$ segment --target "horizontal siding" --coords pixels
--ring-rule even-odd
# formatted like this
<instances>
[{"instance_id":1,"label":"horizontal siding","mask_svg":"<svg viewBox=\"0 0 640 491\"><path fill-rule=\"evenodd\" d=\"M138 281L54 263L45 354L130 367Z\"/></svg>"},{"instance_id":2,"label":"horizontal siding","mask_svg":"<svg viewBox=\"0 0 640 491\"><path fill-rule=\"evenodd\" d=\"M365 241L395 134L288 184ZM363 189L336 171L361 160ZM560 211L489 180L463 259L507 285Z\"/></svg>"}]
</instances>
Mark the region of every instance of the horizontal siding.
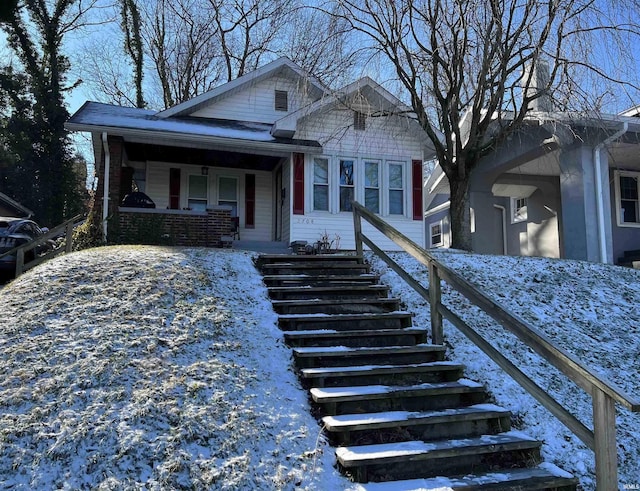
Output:
<instances>
[{"instance_id":1,"label":"horizontal siding","mask_svg":"<svg viewBox=\"0 0 640 491\"><path fill-rule=\"evenodd\" d=\"M208 205L218 205L217 186L219 176L238 178L238 215L240 219L240 236L242 240L252 240L267 241L272 240L273 208L273 188L272 173L263 171L248 171L226 168L210 167L208 173ZM187 207L188 193L188 174L201 175L201 167L191 165L158 163L150 162L147 167L147 174L146 193L156 204L156 208L163 209L169 206L169 168L181 168L181 179L180 208ZM256 174L256 226L252 229L244 228L245 209L244 176L248 173Z\"/></svg>"},{"instance_id":2,"label":"horizontal siding","mask_svg":"<svg viewBox=\"0 0 640 491\"><path fill-rule=\"evenodd\" d=\"M209 106L192 113L192 116L199 117L258 122L271 124L287 115L287 112L275 111L275 90L283 90L288 92L289 113L297 110L301 107L312 102L299 88L295 81L280 76L259 82L216 102Z\"/></svg>"}]
</instances>

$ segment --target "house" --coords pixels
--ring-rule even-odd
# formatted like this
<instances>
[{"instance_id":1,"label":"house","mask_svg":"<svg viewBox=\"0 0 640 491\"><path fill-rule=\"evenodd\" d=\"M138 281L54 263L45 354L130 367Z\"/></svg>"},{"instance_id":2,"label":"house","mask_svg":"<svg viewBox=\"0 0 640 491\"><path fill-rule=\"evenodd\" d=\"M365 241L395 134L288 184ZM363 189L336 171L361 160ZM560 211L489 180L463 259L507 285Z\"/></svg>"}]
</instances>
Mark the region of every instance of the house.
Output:
<instances>
[{"instance_id":1,"label":"house","mask_svg":"<svg viewBox=\"0 0 640 491\"><path fill-rule=\"evenodd\" d=\"M181 104L160 112L87 102L67 121L68 130L91 133L99 182L96 200L102 207L105 236L139 234L141 242L155 236L173 244L223 246L232 232L244 241L316 242L324 235L342 249L354 249L351 199L361 202L418 243L424 244L422 162L432 154L429 138L398 99L367 76L337 91L329 90L287 58L282 58ZM142 191L156 204L154 209L121 207L121 202L130 191ZM382 248L395 248L394 244L379 235Z\"/></svg>"},{"instance_id":2,"label":"house","mask_svg":"<svg viewBox=\"0 0 640 491\"><path fill-rule=\"evenodd\" d=\"M35 213L22 205L10 197L5 194L0 192L0 216L13 217L27 218L31 218Z\"/></svg>"},{"instance_id":3,"label":"house","mask_svg":"<svg viewBox=\"0 0 640 491\"><path fill-rule=\"evenodd\" d=\"M472 242L474 251L481 253L554 257L609 263L628 263L640 249L640 119L637 110L619 115L596 114L580 115L539 111L532 112L523 128L478 164L471 174L470 197L472 212ZM448 211L448 181L439 167L428 177L425 187L425 222L427 247L447 247L450 243Z\"/></svg>"}]
</instances>

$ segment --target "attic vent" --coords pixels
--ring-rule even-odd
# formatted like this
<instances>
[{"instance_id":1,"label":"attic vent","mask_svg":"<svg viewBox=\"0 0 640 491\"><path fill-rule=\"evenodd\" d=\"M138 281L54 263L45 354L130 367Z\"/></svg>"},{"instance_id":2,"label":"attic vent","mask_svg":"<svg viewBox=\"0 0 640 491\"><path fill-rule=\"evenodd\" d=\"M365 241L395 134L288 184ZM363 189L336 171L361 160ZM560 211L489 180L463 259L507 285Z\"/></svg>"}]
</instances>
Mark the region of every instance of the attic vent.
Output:
<instances>
[{"instance_id":1,"label":"attic vent","mask_svg":"<svg viewBox=\"0 0 640 491\"><path fill-rule=\"evenodd\" d=\"M288 111L288 91L275 90L275 111Z\"/></svg>"},{"instance_id":2,"label":"attic vent","mask_svg":"<svg viewBox=\"0 0 640 491\"><path fill-rule=\"evenodd\" d=\"M353 125L355 130L365 130L366 115L363 113L356 111L354 111L354 121Z\"/></svg>"}]
</instances>

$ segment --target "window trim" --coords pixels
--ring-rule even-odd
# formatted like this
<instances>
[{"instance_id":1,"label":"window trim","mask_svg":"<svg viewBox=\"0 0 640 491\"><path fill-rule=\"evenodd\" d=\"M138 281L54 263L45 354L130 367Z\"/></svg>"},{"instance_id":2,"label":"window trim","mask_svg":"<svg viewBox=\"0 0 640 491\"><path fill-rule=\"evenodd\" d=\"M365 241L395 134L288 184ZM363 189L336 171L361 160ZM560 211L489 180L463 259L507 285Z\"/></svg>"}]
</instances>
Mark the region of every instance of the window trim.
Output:
<instances>
[{"instance_id":1,"label":"window trim","mask_svg":"<svg viewBox=\"0 0 640 491\"><path fill-rule=\"evenodd\" d=\"M407 170L406 161L398 160L387 160L385 163L385 179L386 177L385 187L386 203L385 216L402 217L406 217L408 208L407 205L407 198L408 194L407 189ZM390 174L392 165L399 165L402 170L402 188L392 188L390 182L391 178ZM402 213L391 213L391 191L397 191L402 190Z\"/></svg>"},{"instance_id":2,"label":"window trim","mask_svg":"<svg viewBox=\"0 0 640 491\"><path fill-rule=\"evenodd\" d=\"M239 177L238 176L224 175L218 175L216 181L216 193L217 197L216 201L219 206L230 206L225 203L221 203L221 201L230 202L235 202L236 210L235 216L232 209L232 217L239 217L240 209ZM221 200L220 191L220 183L221 179L229 179L234 180L236 184L236 188L235 193L236 197L235 201L226 199Z\"/></svg>"},{"instance_id":3,"label":"window trim","mask_svg":"<svg viewBox=\"0 0 640 491\"><path fill-rule=\"evenodd\" d=\"M620 177L635 177L638 182L638 196L639 200L638 207L638 219L640 220L640 172L635 171L615 170L614 173L614 177L615 209L617 226L624 228L640 228L640 221L637 222L624 222L622 219L622 199L620 185Z\"/></svg>"},{"instance_id":4,"label":"window trim","mask_svg":"<svg viewBox=\"0 0 640 491\"><path fill-rule=\"evenodd\" d=\"M515 224L525 222L528 220L528 199L526 198L510 197L510 208L511 224ZM524 200L524 206L518 206L518 200ZM525 213L519 215L517 212L523 208L525 209Z\"/></svg>"},{"instance_id":5,"label":"window trim","mask_svg":"<svg viewBox=\"0 0 640 491\"><path fill-rule=\"evenodd\" d=\"M444 247L444 236L443 219L437 221L429 223L429 240L430 248L440 247ZM434 235L433 230L436 226L440 227L440 233L439 231L440 238L439 242L433 242Z\"/></svg>"},{"instance_id":6,"label":"window trim","mask_svg":"<svg viewBox=\"0 0 640 491\"><path fill-rule=\"evenodd\" d=\"M315 212L322 213L331 213L332 209L332 195L331 197L332 189L332 161L331 157L324 155L312 155L310 159L310 188L310 209ZM316 186L326 186L327 190L327 210L315 209L315 192ZM315 183L315 167L317 158L319 160L325 160L327 164L327 180L326 184L322 183Z\"/></svg>"},{"instance_id":7,"label":"window trim","mask_svg":"<svg viewBox=\"0 0 640 491\"><path fill-rule=\"evenodd\" d=\"M275 89L274 92L274 110L280 112L288 112L289 108L288 99L288 91Z\"/></svg>"},{"instance_id":8,"label":"window trim","mask_svg":"<svg viewBox=\"0 0 640 491\"><path fill-rule=\"evenodd\" d=\"M383 189L383 163L381 159L371 158L361 158L362 166L363 175L362 180L362 202L366 209L367 205L366 200L367 189L373 189L377 190L378 196L378 212L372 212L378 215L382 215L383 205L382 195ZM378 180L377 187L368 186L366 181L367 177L366 170L367 164L371 164L377 164L378 170Z\"/></svg>"},{"instance_id":9,"label":"window trim","mask_svg":"<svg viewBox=\"0 0 640 491\"><path fill-rule=\"evenodd\" d=\"M209 205L210 193L210 186L209 177L205 175L193 173L188 173L187 180L186 205L188 209L193 209L191 205L191 201L196 201L200 202L204 201L204 209L206 210ZM206 183L206 198L193 198L191 195L191 179L192 177L204 179Z\"/></svg>"},{"instance_id":10,"label":"window trim","mask_svg":"<svg viewBox=\"0 0 640 491\"><path fill-rule=\"evenodd\" d=\"M338 213L352 213L351 204L348 210L343 210L341 204L341 192L342 188L351 188L353 191L353 199L357 201L359 194L359 184L358 171L359 163L363 160L353 157L345 157L341 156L337 158L337 199L338 197L337 206ZM341 166L342 162L351 162L353 166L352 173L353 185L341 185Z\"/></svg>"}]
</instances>

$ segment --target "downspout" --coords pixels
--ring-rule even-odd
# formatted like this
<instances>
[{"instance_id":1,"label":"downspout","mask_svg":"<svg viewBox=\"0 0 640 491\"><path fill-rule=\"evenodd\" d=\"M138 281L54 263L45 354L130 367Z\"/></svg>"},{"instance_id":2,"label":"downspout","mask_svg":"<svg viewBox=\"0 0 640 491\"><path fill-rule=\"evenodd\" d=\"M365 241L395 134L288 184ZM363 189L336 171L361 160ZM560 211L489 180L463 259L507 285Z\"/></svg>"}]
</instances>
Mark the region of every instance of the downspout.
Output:
<instances>
[{"instance_id":1,"label":"downspout","mask_svg":"<svg viewBox=\"0 0 640 491\"><path fill-rule=\"evenodd\" d=\"M108 143L107 132L102 132L102 138L105 160L104 180L103 189L103 208L102 213L103 235L103 239L106 243L108 230L107 221L108 215L109 193L110 160L110 153Z\"/></svg>"},{"instance_id":2,"label":"downspout","mask_svg":"<svg viewBox=\"0 0 640 491\"><path fill-rule=\"evenodd\" d=\"M601 175L601 151L605 146L626 133L628 130L628 122L622 122L622 128L615 133L598 144L594 149L594 165L596 192L596 201L598 225L599 246L600 258L600 262L606 264L608 261L606 246L606 237L604 211L603 194L603 189Z\"/></svg>"},{"instance_id":3,"label":"downspout","mask_svg":"<svg viewBox=\"0 0 640 491\"><path fill-rule=\"evenodd\" d=\"M493 204L495 208L500 210L502 217L502 226L503 248L503 255L508 255L507 246L507 233L506 212L506 208L503 206L497 204Z\"/></svg>"}]
</instances>

